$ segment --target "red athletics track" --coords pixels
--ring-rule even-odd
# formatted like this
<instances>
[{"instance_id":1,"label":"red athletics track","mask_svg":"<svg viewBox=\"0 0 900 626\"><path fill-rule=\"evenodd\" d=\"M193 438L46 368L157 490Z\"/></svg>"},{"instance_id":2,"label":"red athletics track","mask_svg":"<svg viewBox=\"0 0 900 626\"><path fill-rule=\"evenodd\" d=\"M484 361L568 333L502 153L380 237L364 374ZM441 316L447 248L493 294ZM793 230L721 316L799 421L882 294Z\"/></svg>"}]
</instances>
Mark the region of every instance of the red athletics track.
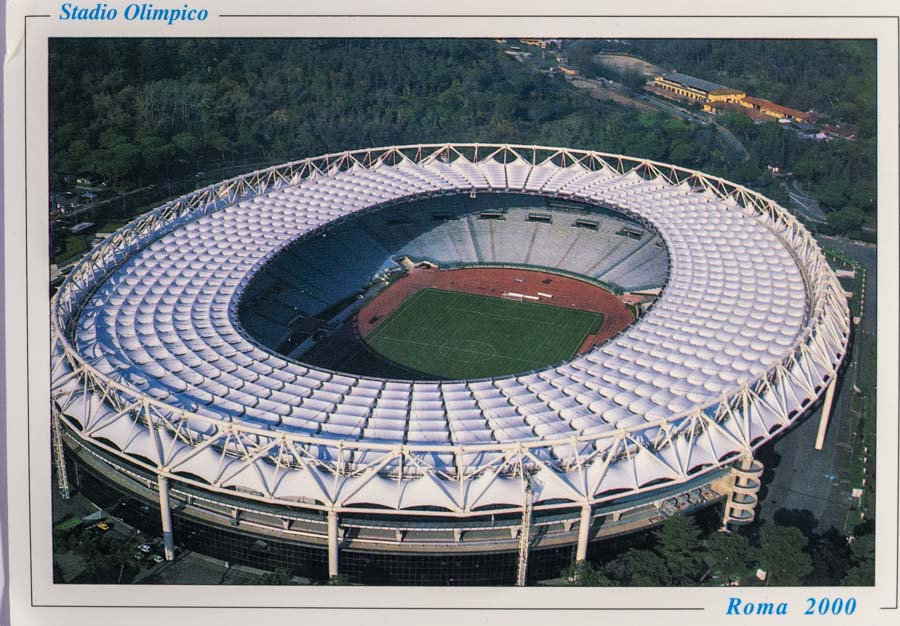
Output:
<instances>
[{"instance_id":1,"label":"red athletics track","mask_svg":"<svg viewBox=\"0 0 900 626\"><path fill-rule=\"evenodd\" d=\"M632 313L619 297L593 284L573 278L540 271L509 268L470 268L447 270L412 268L401 278L364 306L357 316L357 330L363 338L411 295L423 289L430 288L499 297L506 291L536 296L538 292L550 294L552 298L540 297L540 303L595 312L603 314L603 321L599 332L587 337L578 352L582 353L616 335L634 321Z\"/></svg>"}]
</instances>

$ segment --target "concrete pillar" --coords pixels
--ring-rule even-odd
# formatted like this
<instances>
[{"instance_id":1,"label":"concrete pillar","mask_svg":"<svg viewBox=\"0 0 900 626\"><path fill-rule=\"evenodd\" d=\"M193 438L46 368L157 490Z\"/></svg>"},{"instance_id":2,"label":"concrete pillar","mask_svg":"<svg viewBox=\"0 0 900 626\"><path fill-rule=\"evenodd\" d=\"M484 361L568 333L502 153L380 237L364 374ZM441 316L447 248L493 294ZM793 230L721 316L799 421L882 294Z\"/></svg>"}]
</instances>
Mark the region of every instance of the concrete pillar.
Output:
<instances>
[{"instance_id":1,"label":"concrete pillar","mask_svg":"<svg viewBox=\"0 0 900 626\"><path fill-rule=\"evenodd\" d=\"M164 547L164 553L165 559L169 561L174 560L174 546L172 526L168 489L168 479L160 474L158 477L158 485L160 508Z\"/></svg>"},{"instance_id":2,"label":"concrete pillar","mask_svg":"<svg viewBox=\"0 0 900 626\"><path fill-rule=\"evenodd\" d=\"M531 530L530 532L532 509L532 493L530 483L526 480L524 483L524 499L521 528L519 536L519 549L516 582L516 586L525 586L527 579L527 573L529 553L531 538Z\"/></svg>"},{"instance_id":3,"label":"concrete pillar","mask_svg":"<svg viewBox=\"0 0 900 626\"><path fill-rule=\"evenodd\" d=\"M58 410L52 404L51 409L51 422L52 426L51 435L54 454L54 460L56 468L58 490L63 500L69 500L71 496L71 491L68 479L63 442Z\"/></svg>"},{"instance_id":4,"label":"concrete pillar","mask_svg":"<svg viewBox=\"0 0 900 626\"><path fill-rule=\"evenodd\" d=\"M333 511L328 511L327 520L328 546L328 571L329 577L337 576L339 572L338 564L339 560L338 533L339 525L337 512Z\"/></svg>"},{"instance_id":5,"label":"concrete pillar","mask_svg":"<svg viewBox=\"0 0 900 626\"><path fill-rule=\"evenodd\" d=\"M576 562L586 560L592 519L591 514L592 512L590 504L584 504L581 509L580 523L578 535L578 541L576 551Z\"/></svg>"},{"instance_id":6,"label":"concrete pillar","mask_svg":"<svg viewBox=\"0 0 900 626\"><path fill-rule=\"evenodd\" d=\"M822 406L822 411L815 446L815 450L822 450L824 446L824 442L827 430L828 423L833 402L833 397L835 392L837 381L837 375L834 375L828 387Z\"/></svg>"},{"instance_id":7,"label":"concrete pillar","mask_svg":"<svg viewBox=\"0 0 900 626\"><path fill-rule=\"evenodd\" d=\"M78 463L74 462L72 468L73 466L74 483L77 489L82 490L82 482L81 475Z\"/></svg>"}]
</instances>

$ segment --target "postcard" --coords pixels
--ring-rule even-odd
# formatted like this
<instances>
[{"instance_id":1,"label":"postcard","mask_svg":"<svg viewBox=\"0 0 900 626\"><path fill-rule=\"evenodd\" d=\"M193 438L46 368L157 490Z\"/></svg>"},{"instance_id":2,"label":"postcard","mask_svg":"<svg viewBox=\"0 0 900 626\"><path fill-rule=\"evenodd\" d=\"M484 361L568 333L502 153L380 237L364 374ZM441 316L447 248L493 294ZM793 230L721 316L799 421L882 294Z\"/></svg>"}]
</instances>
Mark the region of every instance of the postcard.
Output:
<instances>
[{"instance_id":1,"label":"postcard","mask_svg":"<svg viewBox=\"0 0 900 626\"><path fill-rule=\"evenodd\" d=\"M5 529L7 616L11 624L92 623L245 623L248 618L321 622L337 619L502 623L625 621L891 623L898 609L897 509L898 17L878 2L800 6L595 7L587 3L440 3L42 2L7 2L4 85Z\"/></svg>"}]
</instances>

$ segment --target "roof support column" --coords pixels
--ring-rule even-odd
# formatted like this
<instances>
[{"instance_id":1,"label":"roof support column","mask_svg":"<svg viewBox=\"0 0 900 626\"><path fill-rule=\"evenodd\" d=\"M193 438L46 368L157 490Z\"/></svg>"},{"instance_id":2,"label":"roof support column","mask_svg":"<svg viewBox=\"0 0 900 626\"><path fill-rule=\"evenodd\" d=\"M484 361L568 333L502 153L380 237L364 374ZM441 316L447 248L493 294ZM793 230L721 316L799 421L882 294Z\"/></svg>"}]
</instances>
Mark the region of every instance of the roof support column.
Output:
<instances>
[{"instance_id":1,"label":"roof support column","mask_svg":"<svg viewBox=\"0 0 900 626\"><path fill-rule=\"evenodd\" d=\"M522 514L522 521L519 533L519 548L517 566L516 586L525 586L527 577L527 572L531 533L530 529L532 513L532 494L530 482L527 478L523 481L524 485L524 500Z\"/></svg>"},{"instance_id":2,"label":"roof support column","mask_svg":"<svg viewBox=\"0 0 900 626\"><path fill-rule=\"evenodd\" d=\"M590 534L592 518L592 510L590 504L587 503L582 506L581 511L580 522L576 552L576 562L586 560Z\"/></svg>"},{"instance_id":3,"label":"roof support column","mask_svg":"<svg viewBox=\"0 0 900 626\"><path fill-rule=\"evenodd\" d=\"M55 408L55 403L51 402L51 412L52 430L51 434L56 470L58 490L63 500L69 500L71 493L70 485L68 479L65 462L65 457L62 438L62 431L59 418L59 411Z\"/></svg>"},{"instance_id":4,"label":"roof support column","mask_svg":"<svg viewBox=\"0 0 900 626\"><path fill-rule=\"evenodd\" d=\"M824 442L833 402L833 397L835 392L837 380L837 375L834 374L826 392L822 407L822 411L815 446L815 450L822 450L824 446Z\"/></svg>"},{"instance_id":5,"label":"roof support column","mask_svg":"<svg viewBox=\"0 0 900 626\"><path fill-rule=\"evenodd\" d=\"M162 531L164 547L164 555L166 560L170 561L174 560L174 546L170 506L168 488L168 479L162 475L158 475L158 486Z\"/></svg>"},{"instance_id":6,"label":"roof support column","mask_svg":"<svg viewBox=\"0 0 900 626\"><path fill-rule=\"evenodd\" d=\"M327 515L328 554L328 573L329 577L334 577L338 575L339 571L338 566L339 558L338 535L339 529L338 516L336 511L330 510Z\"/></svg>"}]
</instances>

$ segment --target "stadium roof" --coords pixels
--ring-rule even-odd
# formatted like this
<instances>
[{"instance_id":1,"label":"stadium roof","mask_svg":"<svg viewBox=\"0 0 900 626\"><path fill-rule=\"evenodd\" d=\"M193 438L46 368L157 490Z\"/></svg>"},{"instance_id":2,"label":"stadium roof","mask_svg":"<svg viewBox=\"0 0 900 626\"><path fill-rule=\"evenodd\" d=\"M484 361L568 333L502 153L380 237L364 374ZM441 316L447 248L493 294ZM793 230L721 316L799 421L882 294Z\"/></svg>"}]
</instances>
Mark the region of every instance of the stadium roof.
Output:
<instances>
[{"instance_id":1,"label":"stadium roof","mask_svg":"<svg viewBox=\"0 0 900 626\"><path fill-rule=\"evenodd\" d=\"M155 470L175 477L200 476L210 488L344 506L375 504L401 510L425 505L467 511L477 506L520 505L522 467L541 476L534 500L592 500L662 482L679 482L751 449L791 423L835 373L846 347L849 314L842 289L808 233L780 208L741 188L689 171L619 156L535 147L467 146L443 145L343 153L273 168L193 193L133 223L100 245L72 272L55 300L53 394L73 427L106 447L152 461ZM294 363L255 344L235 322L237 303L251 276L282 248L305 233L362 209L406 197L474 190L523 191L593 202L617 208L655 226L668 247L672 274L657 304L638 322L607 343L561 365L519 375L479 381L413 382L351 376ZM395 479L416 477L399 490Z\"/></svg>"}]
</instances>

